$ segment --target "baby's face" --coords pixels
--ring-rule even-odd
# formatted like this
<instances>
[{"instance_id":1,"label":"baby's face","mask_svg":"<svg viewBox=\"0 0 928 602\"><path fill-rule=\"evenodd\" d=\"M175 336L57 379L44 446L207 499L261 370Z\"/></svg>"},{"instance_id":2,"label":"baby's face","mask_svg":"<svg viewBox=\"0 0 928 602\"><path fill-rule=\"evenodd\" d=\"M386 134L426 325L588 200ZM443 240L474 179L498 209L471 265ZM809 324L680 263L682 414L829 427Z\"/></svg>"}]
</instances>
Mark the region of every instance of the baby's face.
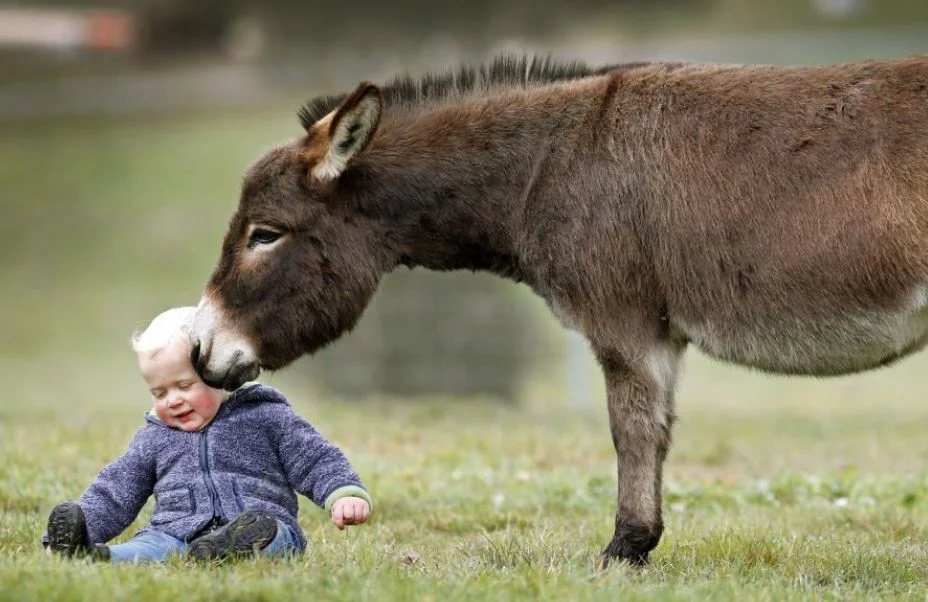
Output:
<instances>
[{"instance_id":1,"label":"baby's face","mask_svg":"<svg viewBox=\"0 0 928 602\"><path fill-rule=\"evenodd\" d=\"M197 375L190 361L187 345L180 343L152 354L139 354L139 367L153 397L155 411L159 419L168 426L190 432L200 430L209 424L216 414L225 395L223 391L208 387Z\"/></svg>"}]
</instances>

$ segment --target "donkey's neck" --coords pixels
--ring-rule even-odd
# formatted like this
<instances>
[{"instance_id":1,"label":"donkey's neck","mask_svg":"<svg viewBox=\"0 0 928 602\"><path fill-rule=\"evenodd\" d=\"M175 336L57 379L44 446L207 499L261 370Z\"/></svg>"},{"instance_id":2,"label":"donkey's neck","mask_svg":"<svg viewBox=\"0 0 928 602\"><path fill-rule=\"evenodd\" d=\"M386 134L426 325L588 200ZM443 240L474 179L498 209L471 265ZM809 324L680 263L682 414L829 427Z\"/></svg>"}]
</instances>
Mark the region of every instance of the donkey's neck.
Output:
<instances>
[{"instance_id":1,"label":"donkey's neck","mask_svg":"<svg viewBox=\"0 0 928 602\"><path fill-rule=\"evenodd\" d=\"M360 187L377 191L359 201L368 205L359 209L379 221L400 265L441 270L465 269L487 271L519 281L525 277L520 260L517 234L525 203L531 199L546 157L564 130L590 110L588 100L552 86L552 93L519 91L493 99L464 101L454 106L440 106L417 114L412 111L382 125L381 131L358 166L358 177L366 183Z\"/></svg>"}]
</instances>

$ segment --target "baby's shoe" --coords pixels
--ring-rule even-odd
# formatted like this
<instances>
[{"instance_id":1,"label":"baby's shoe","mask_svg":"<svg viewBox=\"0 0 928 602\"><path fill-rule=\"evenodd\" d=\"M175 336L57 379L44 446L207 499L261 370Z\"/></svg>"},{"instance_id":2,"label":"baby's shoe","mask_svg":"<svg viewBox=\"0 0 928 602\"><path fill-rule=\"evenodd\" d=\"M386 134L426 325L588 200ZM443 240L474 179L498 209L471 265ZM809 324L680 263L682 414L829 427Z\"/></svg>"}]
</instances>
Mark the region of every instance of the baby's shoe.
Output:
<instances>
[{"instance_id":1,"label":"baby's shoe","mask_svg":"<svg viewBox=\"0 0 928 602\"><path fill-rule=\"evenodd\" d=\"M188 548L188 556L199 561L222 559L234 556L244 556L265 548L273 541L277 534L277 520L271 516L254 510L247 510L241 514L228 524L193 541Z\"/></svg>"},{"instance_id":2,"label":"baby's shoe","mask_svg":"<svg viewBox=\"0 0 928 602\"><path fill-rule=\"evenodd\" d=\"M80 506L72 502L65 502L56 506L50 513L47 526L48 548L54 553L68 557L89 552L90 548L84 514Z\"/></svg>"},{"instance_id":3,"label":"baby's shoe","mask_svg":"<svg viewBox=\"0 0 928 602\"><path fill-rule=\"evenodd\" d=\"M47 528L47 547L53 553L68 557L77 556L87 556L99 560L110 560L109 548L102 544L90 545L84 514L80 506L72 502L66 502L58 505L52 510L49 516Z\"/></svg>"}]
</instances>

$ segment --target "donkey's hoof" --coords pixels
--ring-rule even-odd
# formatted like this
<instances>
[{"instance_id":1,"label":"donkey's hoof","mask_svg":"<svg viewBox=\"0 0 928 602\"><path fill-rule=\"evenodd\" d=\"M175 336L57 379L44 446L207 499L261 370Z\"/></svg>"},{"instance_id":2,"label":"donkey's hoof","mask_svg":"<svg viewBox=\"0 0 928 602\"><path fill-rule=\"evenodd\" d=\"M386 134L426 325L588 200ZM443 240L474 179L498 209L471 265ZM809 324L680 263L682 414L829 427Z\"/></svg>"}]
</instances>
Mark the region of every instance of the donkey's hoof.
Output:
<instances>
[{"instance_id":1,"label":"donkey's hoof","mask_svg":"<svg viewBox=\"0 0 928 602\"><path fill-rule=\"evenodd\" d=\"M644 524L619 522L614 537L602 552L602 568L607 568L612 561L624 562L634 566L641 567L649 564L649 553L657 546L663 531L663 524L658 524L650 528Z\"/></svg>"},{"instance_id":2,"label":"donkey's hoof","mask_svg":"<svg viewBox=\"0 0 928 602\"><path fill-rule=\"evenodd\" d=\"M627 564L637 568L648 566L650 564L649 553L646 553L627 557L620 554L615 554L610 551L612 544L611 542L602 552L600 558L600 569L606 570L611 564Z\"/></svg>"}]
</instances>

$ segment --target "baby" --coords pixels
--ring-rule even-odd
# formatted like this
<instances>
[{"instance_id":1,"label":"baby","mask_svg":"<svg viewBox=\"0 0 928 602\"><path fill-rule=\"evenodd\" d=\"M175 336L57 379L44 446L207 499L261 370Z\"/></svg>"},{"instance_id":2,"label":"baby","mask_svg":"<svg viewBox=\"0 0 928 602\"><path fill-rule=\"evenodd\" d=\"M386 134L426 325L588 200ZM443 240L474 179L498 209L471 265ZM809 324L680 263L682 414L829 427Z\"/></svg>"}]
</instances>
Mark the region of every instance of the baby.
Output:
<instances>
[{"instance_id":1,"label":"baby","mask_svg":"<svg viewBox=\"0 0 928 602\"><path fill-rule=\"evenodd\" d=\"M132 345L154 403L124 454L105 467L77 501L61 503L51 511L44 540L49 551L67 556L80 555L116 562L162 561L172 556L185 554L197 560L219 559L256 552L269 557L304 551L307 541L297 521L297 492L331 512L332 521L340 529L367 521L373 502L345 455L294 412L280 391L260 384L247 384L231 393L208 387L197 375L189 359L190 345L186 329L195 311L194 306L171 309L157 316L144 331L132 337ZM133 522L152 493L156 501L149 523L126 543L105 545Z\"/></svg>"}]
</instances>

